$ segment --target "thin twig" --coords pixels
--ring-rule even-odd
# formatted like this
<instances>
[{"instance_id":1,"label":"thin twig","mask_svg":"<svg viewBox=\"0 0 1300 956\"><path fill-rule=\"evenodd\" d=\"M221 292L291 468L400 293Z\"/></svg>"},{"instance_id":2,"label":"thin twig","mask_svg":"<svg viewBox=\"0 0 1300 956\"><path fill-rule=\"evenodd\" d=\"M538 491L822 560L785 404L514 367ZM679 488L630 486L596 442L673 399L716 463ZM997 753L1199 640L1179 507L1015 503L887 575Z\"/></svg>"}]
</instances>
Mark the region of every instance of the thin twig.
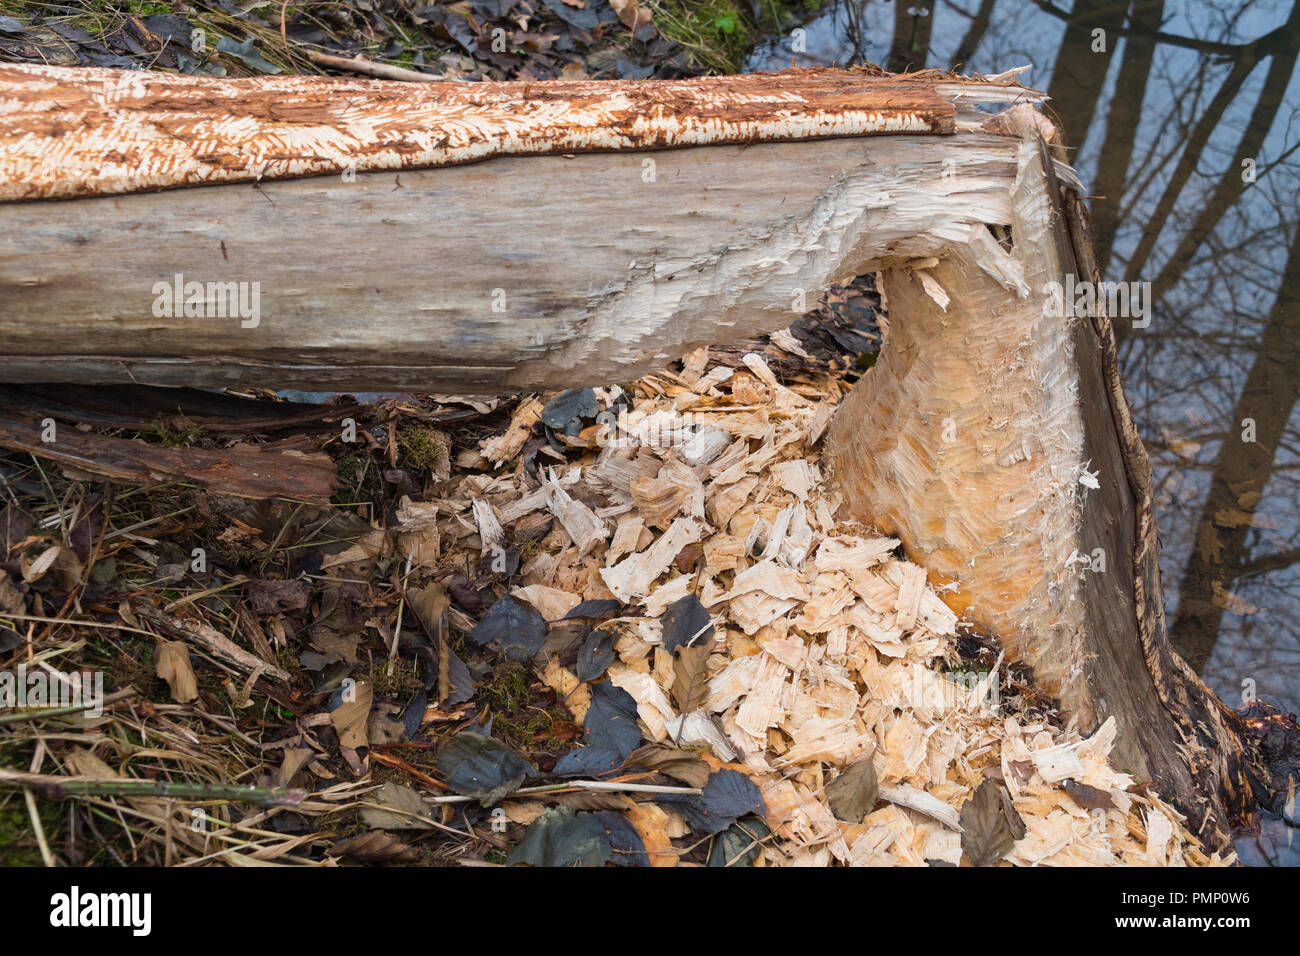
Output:
<instances>
[{"instance_id":1,"label":"thin twig","mask_svg":"<svg viewBox=\"0 0 1300 956\"><path fill-rule=\"evenodd\" d=\"M386 64L377 63L357 57L351 59L323 53L313 50L305 50L307 57L317 65L350 71L383 79L418 82L441 82L445 78Z\"/></svg>"},{"instance_id":2,"label":"thin twig","mask_svg":"<svg viewBox=\"0 0 1300 956\"><path fill-rule=\"evenodd\" d=\"M698 788L661 786L655 785L594 781L571 781L567 783L523 788L512 792L509 796L520 796L576 790L611 792L633 792L644 793L698 795L702 794L702 789ZM438 804L462 803L478 799L472 796L452 795L450 796L424 797L427 802Z\"/></svg>"},{"instance_id":3,"label":"thin twig","mask_svg":"<svg viewBox=\"0 0 1300 956\"><path fill-rule=\"evenodd\" d=\"M29 787L55 798L86 796L160 797L190 800L236 801L270 805L297 806L307 797L304 791L271 789L235 785L178 783L161 780L101 780L82 777L65 777L21 772L0 766L0 787Z\"/></svg>"}]
</instances>

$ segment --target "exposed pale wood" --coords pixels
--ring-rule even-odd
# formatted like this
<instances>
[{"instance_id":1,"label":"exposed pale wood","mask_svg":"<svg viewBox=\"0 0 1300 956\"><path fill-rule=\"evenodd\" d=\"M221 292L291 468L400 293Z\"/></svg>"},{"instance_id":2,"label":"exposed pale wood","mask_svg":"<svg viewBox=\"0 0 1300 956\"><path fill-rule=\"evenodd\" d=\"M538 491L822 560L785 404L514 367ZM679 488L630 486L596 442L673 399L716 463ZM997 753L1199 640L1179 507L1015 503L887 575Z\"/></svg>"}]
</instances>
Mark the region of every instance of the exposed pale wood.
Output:
<instances>
[{"instance_id":1,"label":"exposed pale wood","mask_svg":"<svg viewBox=\"0 0 1300 956\"><path fill-rule=\"evenodd\" d=\"M1227 844L1229 813L1248 789L1241 775L1242 745L1217 717L1222 706L1204 686L1172 665L1162 623L1134 596L1160 593L1154 561L1142 560L1138 536L1155 532L1137 503L1126 469L1146 463L1141 446L1126 442L1111 404L1124 402L1113 367L1107 371L1099 328L1090 315L1068 317L1045 307L1049 282L1062 282L1077 269L1052 164L1031 127L1020 147L1010 223L1014 244L1008 252L986 234L938 251L936 260L886 263L882 276L890 320L880 358L838 411L830 436L832 461L849 513L901 538L910 557L929 569L931 582L950 586L944 600L968 620L996 635L1014 659L1032 666L1036 683L1057 698L1065 715L1089 733L1113 716L1117 722L1116 762L1175 795L1212 846ZM1095 554L1104 556L1104 570L1089 569Z\"/></svg>"},{"instance_id":2,"label":"exposed pale wood","mask_svg":"<svg viewBox=\"0 0 1300 956\"><path fill-rule=\"evenodd\" d=\"M947 138L905 136L699 148L656 153L510 158L444 169L318 178L41 204L0 204L0 378L11 381L100 381L335 389L406 388L488 393L523 387L625 380L712 341L786 326L834 280L859 274L885 254L927 254L991 222L1009 222L1015 144L1003 136L972 133ZM155 285L179 274L187 281L260 283L260 322L246 329L238 318L162 318L154 316ZM644 162L655 163L655 183L643 182Z\"/></svg>"},{"instance_id":3,"label":"exposed pale wood","mask_svg":"<svg viewBox=\"0 0 1300 956\"><path fill-rule=\"evenodd\" d=\"M378 80L294 76L235 79L122 70L0 64L0 200L101 195L206 183L262 181L290 176L405 169L469 162L495 156L735 144L907 132L948 132L972 122L970 106L988 102L1029 102L1043 97L1003 77L995 81L958 77L934 71L896 77L869 66L849 70L811 69L682 80L408 84Z\"/></svg>"}]
</instances>

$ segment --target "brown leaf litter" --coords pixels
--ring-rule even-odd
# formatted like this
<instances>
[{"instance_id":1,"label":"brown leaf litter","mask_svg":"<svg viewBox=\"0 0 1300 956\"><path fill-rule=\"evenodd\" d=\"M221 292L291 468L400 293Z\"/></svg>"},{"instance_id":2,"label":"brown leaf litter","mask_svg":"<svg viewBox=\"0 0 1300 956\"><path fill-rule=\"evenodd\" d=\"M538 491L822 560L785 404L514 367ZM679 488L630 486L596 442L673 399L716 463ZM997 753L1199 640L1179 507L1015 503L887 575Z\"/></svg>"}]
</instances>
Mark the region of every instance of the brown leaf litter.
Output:
<instances>
[{"instance_id":1,"label":"brown leaf litter","mask_svg":"<svg viewBox=\"0 0 1300 956\"><path fill-rule=\"evenodd\" d=\"M807 358L812 343L787 334L750 350L702 349L628 387L591 390L602 415L566 434L540 421L549 396L524 397L513 413L436 433L438 451L422 468L401 457L399 419L446 423L451 415L390 404L387 441L327 449L357 465L347 500L330 507L185 490L180 497L98 492L45 475L36 459L8 479L15 488L43 489L40 508L0 507L0 666L109 667L144 689L112 681L102 714L0 713L0 743L22 759L0 769L0 809L21 790L77 803L78 846L57 848L72 862L278 864L498 862L521 841L521 827L617 818L655 867L746 859L754 865L1199 865L1232 862L1205 856L1173 807L1110 764L1113 721L1086 739L1065 726L954 612L892 539L836 518L838 499L825 478L821 438L849 382L838 361ZM467 731L536 765L538 785L507 787L492 817L440 766L448 743ZM546 778L625 692L642 738L620 768L554 783ZM757 786L770 836L748 816L707 840L683 799L738 780ZM533 660L501 660L472 639L493 605L508 600L520 610L504 623L546 635ZM214 569L198 575L189 563L196 539L209 545ZM223 406L207 418L208 427L235 420ZM58 862L37 821L42 858Z\"/></svg>"}]
</instances>

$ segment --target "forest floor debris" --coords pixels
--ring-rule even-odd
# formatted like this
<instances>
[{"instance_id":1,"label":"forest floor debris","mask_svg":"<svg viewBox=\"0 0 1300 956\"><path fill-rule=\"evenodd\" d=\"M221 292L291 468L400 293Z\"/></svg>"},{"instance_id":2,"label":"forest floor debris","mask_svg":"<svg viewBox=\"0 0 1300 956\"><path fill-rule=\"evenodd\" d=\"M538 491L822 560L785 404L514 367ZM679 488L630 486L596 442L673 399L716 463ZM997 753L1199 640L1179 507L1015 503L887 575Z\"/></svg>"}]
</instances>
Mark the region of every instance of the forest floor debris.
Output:
<instances>
[{"instance_id":1,"label":"forest floor debris","mask_svg":"<svg viewBox=\"0 0 1300 956\"><path fill-rule=\"evenodd\" d=\"M340 3L327 0L192 0L174 3L145 0L83 0L77 3L10 0L0 18L0 60L167 71L220 76L245 76L331 72L403 80L464 80L622 78L675 78L707 72L739 72L744 57L764 35L779 34L815 15L825 0L768 0L755 4L726 0L645 0L449 0Z\"/></svg>"},{"instance_id":2,"label":"forest floor debris","mask_svg":"<svg viewBox=\"0 0 1300 956\"><path fill-rule=\"evenodd\" d=\"M333 865L347 863L594 865L1196 865L1232 862L1206 858L1174 808L1109 762L1114 723L1082 738L987 641L962 623L893 540L836 518L837 497L826 481L821 440L837 403L870 364L878 299L867 280L834 292L826 309L782 334L731 347L704 349L634 383L491 403L447 396L289 410L306 451L336 465L340 484L330 502L233 496L175 479L128 488L15 451L0 460L0 827L0 862ZM235 445L280 442L261 401L245 435L228 407L166 433L102 407L77 433L159 449L166 440L219 457ZM63 415L61 427L76 428L73 403L53 410L29 395L28 413Z\"/></svg>"}]
</instances>

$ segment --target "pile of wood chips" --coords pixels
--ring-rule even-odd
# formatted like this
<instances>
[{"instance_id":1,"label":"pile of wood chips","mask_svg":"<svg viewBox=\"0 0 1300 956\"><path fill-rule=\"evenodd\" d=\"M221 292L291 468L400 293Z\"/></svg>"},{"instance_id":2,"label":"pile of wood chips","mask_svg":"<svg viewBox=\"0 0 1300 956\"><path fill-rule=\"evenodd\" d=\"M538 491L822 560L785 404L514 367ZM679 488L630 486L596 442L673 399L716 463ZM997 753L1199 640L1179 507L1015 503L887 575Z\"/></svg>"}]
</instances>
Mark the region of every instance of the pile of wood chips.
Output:
<instances>
[{"instance_id":1,"label":"pile of wood chips","mask_svg":"<svg viewBox=\"0 0 1300 956\"><path fill-rule=\"evenodd\" d=\"M519 453L543 409L540 400L524 400L507 431L456 462L480 471L452 475L453 494L437 502L441 559L462 553L471 564L507 538L548 529L519 569L513 594L554 622L583 600L617 598L631 614L606 623L617 629L616 658L603 677L634 697L646 739L710 752L716 763L746 773L761 789L774 838L763 843L761 865L916 865L963 862L963 808L984 780L999 780L1011 798L1016 841L1004 859L1015 865L1202 865L1234 862L1206 857L1174 808L1107 763L1116 733L1111 719L1087 740L1016 695L999 694L1006 668L972 674L957 651L959 622L918 566L900 558L899 541L836 520L837 496L826 480L822 440L847 385L841 374L813 372L779 380L763 355L701 351L686 356L681 372L646 375L632 391L595 389L604 420L560 440L571 447L529 473ZM662 644L664 611L689 594L697 595L713 622L704 704L681 715L673 682L685 678ZM859 824L837 820L825 790L845 769L868 759L874 764L879 799ZM631 817L657 866L677 862L668 839L688 833L673 811L647 802ZM582 721L591 689L551 654L541 675ZM802 352L792 336L777 333L766 354ZM527 816L524 804L506 802L507 813Z\"/></svg>"}]
</instances>

